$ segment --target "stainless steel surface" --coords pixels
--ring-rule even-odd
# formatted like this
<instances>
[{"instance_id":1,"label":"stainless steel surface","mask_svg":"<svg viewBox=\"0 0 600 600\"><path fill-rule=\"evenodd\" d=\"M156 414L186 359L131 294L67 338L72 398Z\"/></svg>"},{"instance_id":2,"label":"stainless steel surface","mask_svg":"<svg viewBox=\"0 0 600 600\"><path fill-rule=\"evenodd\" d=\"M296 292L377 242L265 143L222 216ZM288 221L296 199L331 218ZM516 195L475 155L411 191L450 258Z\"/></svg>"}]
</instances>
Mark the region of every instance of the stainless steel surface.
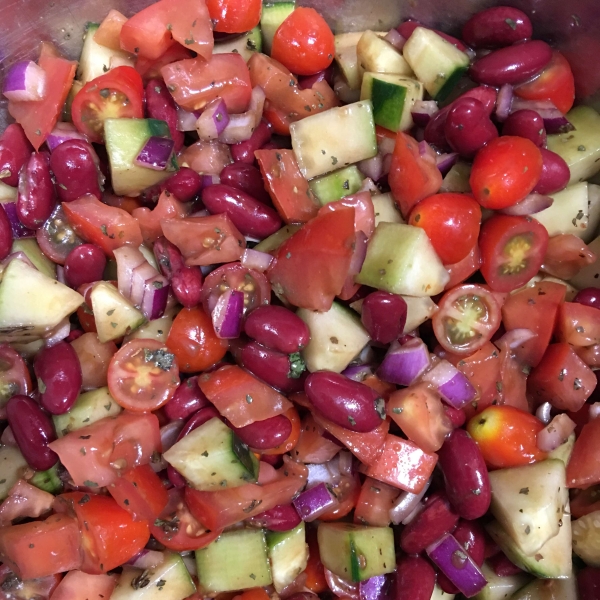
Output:
<instances>
[{"instance_id":1,"label":"stainless steel surface","mask_svg":"<svg viewBox=\"0 0 600 600\"><path fill-rule=\"evenodd\" d=\"M598 58L600 53L600 0L508 0L504 2L489 0L299 0L300 4L313 6L322 12L336 31L360 30L369 28L384 30L409 17L451 32L460 31L460 25L473 13L483 8L501 3L519 7L531 16L537 37L543 37L565 52L575 72L578 96L588 102L596 100L600 86L600 70ZM53 41L69 58L77 58L81 45L82 32L87 21L101 21L110 8L116 8L128 16L149 4L151 0L0 0L0 81L6 67L23 58L35 58L40 40ZM6 115L4 105L0 103L0 127Z\"/></svg>"}]
</instances>

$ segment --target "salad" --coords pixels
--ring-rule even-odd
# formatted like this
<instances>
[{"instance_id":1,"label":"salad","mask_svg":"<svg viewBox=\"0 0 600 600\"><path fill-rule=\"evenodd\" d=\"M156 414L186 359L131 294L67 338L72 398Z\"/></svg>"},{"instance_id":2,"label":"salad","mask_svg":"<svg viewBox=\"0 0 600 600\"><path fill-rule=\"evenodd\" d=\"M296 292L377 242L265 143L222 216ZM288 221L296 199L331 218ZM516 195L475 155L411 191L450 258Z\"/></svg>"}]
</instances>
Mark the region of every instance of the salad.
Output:
<instances>
[{"instance_id":1,"label":"salad","mask_svg":"<svg viewBox=\"0 0 600 600\"><path fill-rule=\"evenodd\" d=\"M599 226L600 116L592 107L574 106L575 84L568 58L534 35L530 18L517 8L497 6L471 16L458 39L409 19L390 31L333 32L318 11L286 2L262 4L260 0L160 0L128 18L112 9L100 24L88 24L78 62L43 41L38 60L10 65L2 88L13 120L0 139L0 598L10 600L319 600L438 600L442 599L591 600L600 598L600 412L596 389L600 355Z\"/></svg>"}]
</instances>

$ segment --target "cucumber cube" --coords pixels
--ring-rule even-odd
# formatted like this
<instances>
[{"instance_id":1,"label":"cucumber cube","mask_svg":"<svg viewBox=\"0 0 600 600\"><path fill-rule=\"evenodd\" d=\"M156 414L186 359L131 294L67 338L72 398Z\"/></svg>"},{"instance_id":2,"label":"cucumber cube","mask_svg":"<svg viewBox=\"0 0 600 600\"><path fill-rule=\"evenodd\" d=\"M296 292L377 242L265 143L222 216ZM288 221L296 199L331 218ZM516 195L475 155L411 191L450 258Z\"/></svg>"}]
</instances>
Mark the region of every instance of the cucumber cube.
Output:
<instances>
[{"instance_id":1,"label":"cucumber cube","mask_svg":"<svg viewBox=\"0 0 600 600\"><path fill-rule=\"evenodd\" d=\"M588 229L589 211L588 188L587 182L572 185L552 196L554 201L551 206L537 213L532 216L546 228L550 237L561 234L571 234L581 237L589 235Z\"/></svg>"},{"instance_id":2,"label":"cucumber cube","mask_svg":"<svg viewBox=\"0 0 600 600\"><path fill-rule=\"evenodd\" d=\"M53 279L56 279L56 266L41 250L35 238L22 238L14 240L11 249L11 253L22 252L29 258L34 266L42 273Z\"/></svg>"},{"instance_id":3,"label":"cucumber cube","mask_svg":"<svg viewBox=\"0 0 600 600\"><path fill-rule=\"evenodd\" d=\"M353 90L359 90L361 86L361 74L359 70L357 52L357 45L364 32L350 32L335 35L335 61L348 85Z\"/></svg>"},{"instance_id":4,"label":"cucumber cube","mask_svg":"<svg viewBox=\"0 0 600 600\"><path fill-rule=\"evenodd\" d=\"M309 184L322 205L339 200L344 197L356 193L362 185L363 176L355 165L351 166L318 178L313 179Z\"/></svg>"},{"instance_id":5,"label":"cucumber cube","mask_svg":"<svg viewBox=\"0 0 600 600\"><path fill-rule=\"evenodd\" d=\"M372 197L375 215L375 226L382 222L399 223L405 223L397 207L392 194L390 192L382 194L378 194Z\"/></svg>"},{"instance_id":6,"label":"cucumber cube","mask_svg":"<svg viewBox=\"0 0 600 600\"><path fill-rule=\"evenodd\" d=\"M402 75L412 75L412 70L400 52L390 43L372 31L366 30L360 38L357 44L356 50L358 62L359 73L369 71L380 73L386 73Z\"/></svg>"},{"instance_id":7,"label":"cucumber cube","mask_svg":"<svg viewBox=\"0 0 600 600\"><path fill-rule=\"evenodd\" d=\"M308 547L306 543L305 525L302 521L298 526L289 531L281 532L268 532L266 538L273 579L273 585L278 593L295 580L298 575L306 569L308 558Z\"/></svg>"}]
</instances>

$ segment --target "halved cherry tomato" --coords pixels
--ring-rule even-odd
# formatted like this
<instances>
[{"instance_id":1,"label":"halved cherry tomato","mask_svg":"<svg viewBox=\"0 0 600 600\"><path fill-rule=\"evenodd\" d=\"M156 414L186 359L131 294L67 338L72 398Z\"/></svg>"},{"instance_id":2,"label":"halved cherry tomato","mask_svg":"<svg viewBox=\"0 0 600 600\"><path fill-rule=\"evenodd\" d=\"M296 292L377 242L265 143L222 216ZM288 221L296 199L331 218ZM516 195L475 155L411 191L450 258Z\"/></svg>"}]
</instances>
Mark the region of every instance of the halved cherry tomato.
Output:
<instances>
[{"instance_id":1,"label":"halved cherry tomato","mask_svg":"<svg viewBox=\"0 0 600 600\"><path fill-rule=\"evenodd\" d=\"M342 474L338 483L332 486L332 491L337 498L338 502L338 506L327 512L320 515L318 520L325 521L336 521L348 515L355 507L361 490L360 478L358 472L351 475Z\"/></svg>"},{"instance_id":2,"label":"halved cherry tomato","mask_svg":"<svg viewBox=\"0 0 600 600\"><path fill-rule=\"evenodd\" d=\"M262 5L261 0L207 0L206 4L213 24L213 31L227 33L243 33L252 29L257 26L260 20Z\"/></svg>"},{"instance_id":3,"label":"halved cherry tomato","mask_svg":"<svg viewBox=\"0 0 600 600\"><path fill-rule=\"evenodd\" d=\"M566 342L577 347L583 347L596 345L600 343L600 309L574 302L565 302L560 306L556 326L555 334L558 341Z\"/></svg>"},{"instance_id":4,"label":"halved cherry tomato","mask_svg":"<svg viewBox=\"0 0 600 600\"><path fill-rule=\"evenodd\" d=\"M538 272L543 260L548 243L548 233L545 227L534 219L527 217L495 214L482 225L479 241L479 245L482 257L481 272L487 283L494 292L509 292L525 284Z\"/></svg>"},{"instance_id":5,"label":"halved cherry tomato","mask_svg":"<svg viewBox=\"0 0 600 600\"><path fill-rule=\"evenodd\" d=\"M508 468L546 459L547 453L540 450L537 446L537 434L544 428L544 424L533 415L512 406L504 405L490 406L472 418L467 425L467 431L479 446L488 468Z\"/></svg>"},{"instance_id":6,"label":"halved cherry tomato","mask_svg":"<svg viewBox=\"0 0 600 600\"><path fill-rule=\"evenodd\" d=\"M371 478L366 477L361 489L354 513L354 522L365 525L379 527L386 527L390 525L390 511L394 502L400 493L400 490L389 485Z\"/></svg>"},{"instance_id":7,"label":"halved cherry tomato","mask_svg":"<svg viewBox=\"0 0 600 600\"><path fill-rule=\"evenodd\" d=\"M300 437L301 420L295 407L291 407L290 409L282 414L290 420L293 429L287 439L281 445L271 449L261 450L261 454L266 455L276 455L291 452L297 444Z\"/></svg>"},{"instance_id":8,"label":"halved cherry tomato","mask_svg":"<svg viewBox=\"0 0 600 600\"><path fill-rule=\"evenodd\" d=\"M91 142L103 143L103 128L104 120L108 118L143 118L144 114L143 103L144 94L143 83L140 75L132 66L117 67L89 82L76 94L71 107L71 111L73 122L79 131L85 134Z\"/></svg>"},{"instance_id":9,"label":"halved cherry tomato","mask_svg":"<svg viewBox=\"0 0 600 600\"><path fill-rule=\"evenodd\" d=\"M484 208L495 209L502 209L513 205L524 199L533 189L537 184L541 176L543 160L539 148L530 140L522 137L512 136L503 136L493 140L479 151L475 157L470 177L470 184L474 197Z\"/></svg>"},{"instance_id":10,"label":"halved cherry tomato","mask_svg":"<svg viewBox=\"0 0 600 600\"><path fill-rule=\"evenodd\" d=\"M450 276L450 280L446 285L445 290L449 290L468 279L472 275L479 270L481 259L479 247L477 242L466 257L462 260L453 264L445 264L444 267L448 272Z\"/></svg>"},{"instance_id":11,"label":"halved cherry tomato","mask_svg":"<svg viewBox=\"0 0 600 600\"><path fill-rule=\"evenodd\" d=\"M500 308L493 294L483 286L472 284L458 286L446 292L439 303L439 310L434 313L432 320L435 335L442 348L454 354L469 355L483 347L491 338L500 325Z\"/></svg>"},{"instance_id":12,"label":"halved cherry tomato","mask_svg":"<svg viewBox=\"0 0 600 600\"><path fill-rule=\"evenodd\" d=\"M171 399L180 383L177 357L163 344L157 340L147 339L133 339L122 346L112 358L108 370L108 385L111 395L120 406L134 412L144 412L153 411L167 403Z\"/></svg>"},{"instance_id":13,"label":"halved cherry tomato","mask_svg":"<svg viewBox=\"0 0 600 600\"><path fill-rule=\"evenodd\" d=\"M7 344L0 344L0 407L4 406L13 395L29 395L32 390L32 384L30 375L26 364L21 356L12 348Z\"/></svg>"},{"instance_id":14,"label":"halved cherry tomato","mask_svg":"<svg viewBox=\"0 0 600 600\"><path fill-rule=\"evenodd\" d=\"M424 229L429 237L436 252L444 264L450 264L457 263L467 257L477 242L481 221L481 209L477 202L469 195L456 193L444 193L433 195L420 201L411 211L408 224Z\"/></svg>"}]
</instances>

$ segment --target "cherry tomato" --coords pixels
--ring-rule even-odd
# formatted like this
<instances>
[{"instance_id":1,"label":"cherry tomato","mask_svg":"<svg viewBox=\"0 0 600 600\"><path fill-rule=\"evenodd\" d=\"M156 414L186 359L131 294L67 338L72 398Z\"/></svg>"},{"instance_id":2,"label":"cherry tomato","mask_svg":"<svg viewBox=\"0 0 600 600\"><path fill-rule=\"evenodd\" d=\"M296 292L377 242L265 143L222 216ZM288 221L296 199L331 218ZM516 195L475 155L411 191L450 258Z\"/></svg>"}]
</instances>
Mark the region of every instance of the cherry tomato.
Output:
<instances>
[{"instance_id":1,"label":"cherry tomato","mask_svg":"<svg viewBox=\"0 0 600 600\"><path fill-rule=\"evenodd\" d=\"M68 220L61 204L58 204L44 224L36 231L36 240L41 250L49 259L58 264L63 265L67 257L74 248L84 243L82 239L77 235Z\"/></svg>"},{"instance_id":2,"label":"cherry tomato","mask_svg":"<svg viewBox=\"0 0 600 600\"><path fill-rule=\"evenodd\" d=\"M311 75L326 68L332 63L335 50L334 36L329 26L320 14L312 8L300 7L294 10L284 21L276 31L272 44L271 56L297 75Z\"/></svg>"},{"instance_id":3,"label":"cherry tomato","mask_svg":"<svg viewBox=\"0 0 600 600\"><path fill-rule=\"evenodd\" d=\"M32 384L30 375L26 365L23 359L16 351L6 344L0 344L0 406L4 406L13 395L28 395L32 390Z\"/></svg>"},{"instance_id":4,"label":"cherry tomato","mask_svg":"<svg viewBox=\"0 0 600 600\"><path fill-rule=\"evenodd\" d=\"M260 19L262 4L261 0L208 0L206 3L213 25L214 32L233 33L243 33L252 29L258 25Z\"/></svg>"},{"instance_id":5,"label":"cherry tomato","mask_svg":"<svg viewBox=\"0 0 600 600\"><path fill-rule=\"evenodd\" d=\"M539 148L531 141L525 138L513 136L503 136L492 141L478 152L474 160L470 178L470 184L474 197L484 208L495 209L502 209L513 205L524 199L534 188L538 182L542 173L543 159Z\"/></svg>"},{"instance_id":6,"label":"cherry tomato","mask_svg":"<svg viewBox=\"0 0 600 600\"><path fill-rule=\"evenodd\" d=\"M500 325L500 308L493 294L483 286L477 285L461 285L445 293L439 304L439 310L432 316L432 322L436 339L445 350L454 354L470 355L485 345Z\"/></svg>"},{"instance_id":7,"label":"cherry tomato","mask_svg":"<svg viewBox=\"0 0 600 600\"><path fill-rule=\"evenodd\" d=\"M509 292L527 283L540 270L547 247L549 237L546 228L537 221L529 217L502 215L496 214L485 222L481 229L479 244L482 259L481 268L481 273L492 290L499 292Z\"/></svg>"},{"instance_id":8,"label":"cherry tomato","mask_svg":"<svg viewBox=\"0 0 600 600\"><path fill-rule=\"evenodd\" d=\"M142 412L153 411L167 403L173 395L179 384L179 371L177 357L163 344L156 340L146 339L133 339L122 346L111 360L108 371L108 385L111 395L119 405L126 409L136 412Z\"/></svg>"},{"instance_id":9,"label":"cherry tomato","mask_svg":"<svg viewBox=\"0 0 600 600\"><path fill-rule=\"evenodd\" d=\"M481 220L481 208L475 200L468 195L456 193L444 193L430 196L417 204L411 211L408 224L424 229L428 235L438 255L444 264L452 264L457 263L467 257L472 250L478 238Z\"/></svg>"},{"instance_id":10,"label":"cherry tomato","mask_svg":"<svg viewBox=\"0 0 600 600\"><path fill-rule=\"evenodd\" d=\"M181 372L188 373L203 371L223 358L227 350L227 343L216 336L210 316L200 307L182 309L173 321L166 343L168 348L175 354Z\"/></svg>"}]
</instances>

